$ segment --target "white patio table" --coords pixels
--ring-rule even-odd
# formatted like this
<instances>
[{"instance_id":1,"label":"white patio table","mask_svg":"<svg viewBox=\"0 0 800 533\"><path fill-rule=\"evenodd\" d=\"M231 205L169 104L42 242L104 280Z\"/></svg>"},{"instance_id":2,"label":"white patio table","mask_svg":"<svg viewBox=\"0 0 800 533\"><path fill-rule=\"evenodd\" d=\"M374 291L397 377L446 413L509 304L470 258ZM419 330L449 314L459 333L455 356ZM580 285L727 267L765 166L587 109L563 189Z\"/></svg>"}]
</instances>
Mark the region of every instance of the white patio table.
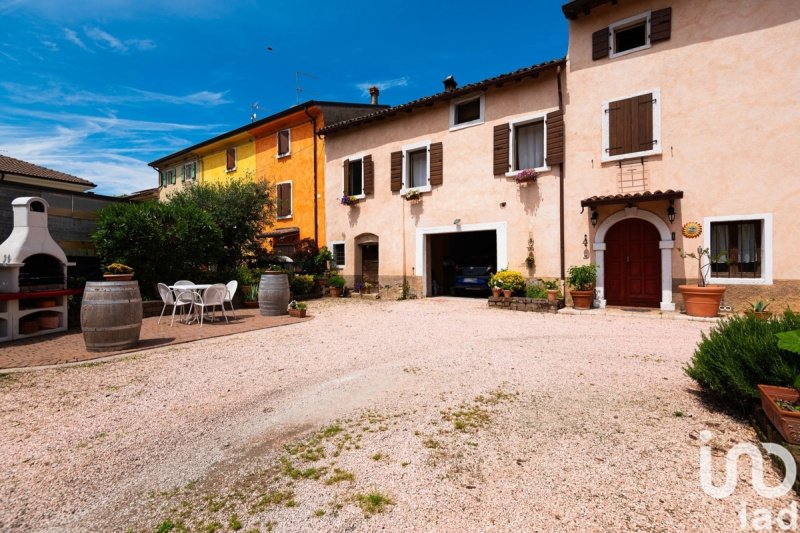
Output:
<instances>
[{"instance_id":1,"label":"white patio table","mask_svg":"<svg viewBox=\"0 0 800 533\"><path fill-rule=\"evenodd\" d=\"M199 296L202 294L202 291L212 286L212 284L184 284L180 285L169 285L168 288L175 293L176 289L180 291L189 291ZM185 323L187 324L191 324L193 320L197 320L197 318L192 312L193 305L191 306L186 318Z\"/></svg>"}]
</instances>

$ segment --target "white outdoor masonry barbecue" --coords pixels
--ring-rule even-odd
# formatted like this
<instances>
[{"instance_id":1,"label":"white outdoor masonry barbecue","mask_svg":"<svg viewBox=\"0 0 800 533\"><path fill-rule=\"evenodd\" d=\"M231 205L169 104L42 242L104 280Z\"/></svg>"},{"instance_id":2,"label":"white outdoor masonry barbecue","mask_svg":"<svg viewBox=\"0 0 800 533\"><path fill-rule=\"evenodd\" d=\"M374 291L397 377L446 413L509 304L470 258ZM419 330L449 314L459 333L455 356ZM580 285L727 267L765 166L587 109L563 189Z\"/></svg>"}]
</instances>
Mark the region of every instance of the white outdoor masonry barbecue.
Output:
<instances>
[{"instance_id":1,"label":"white outdoor masonry barbecue","mask_svg":"<svg viewBox=\"0 0 800 533\"><path fill-rule=\"evenodd\" d=\"M37 335L67 330L67 297L80 291L66 289L67 257L62 249L52 238L48 229L48 204L44 199L36 197L21 197L12 201L13 219L13 229L9 237L0 246L0 342Z\"/></svg>"}]
</instances>

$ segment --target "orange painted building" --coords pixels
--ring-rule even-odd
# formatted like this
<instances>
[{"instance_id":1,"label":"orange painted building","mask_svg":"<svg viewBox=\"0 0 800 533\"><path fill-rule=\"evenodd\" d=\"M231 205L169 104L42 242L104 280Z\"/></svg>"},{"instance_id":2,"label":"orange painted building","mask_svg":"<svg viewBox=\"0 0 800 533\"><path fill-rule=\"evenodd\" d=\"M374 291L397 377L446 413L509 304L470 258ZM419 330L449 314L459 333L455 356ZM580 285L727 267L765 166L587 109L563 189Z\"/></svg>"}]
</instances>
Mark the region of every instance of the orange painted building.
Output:
<instances>
[{"instance_id":1,"label":"orange painted building","mask_svg":"<svg viewBox=\"0 0 800 533\"><path fill-rule=\"evenodd\" d=\"M316 134L324 125L366 115L384 108L377 105L377 94L372 104L308 101L200 143L150 163L159 173L160 198L168 197L169 189L185 186L184 180L163 178L170 172L175 176L182 175L178 169L190 162L196 167L196 181L200 183L219 182L232 175L243 175L268 182L276 200L276 217L273 227L264 229L270 248L283 255L291 256L300 239L312 238L321 246L325 245L324 170L325 157L324 140Z\"/></svg>"}]
</instances>

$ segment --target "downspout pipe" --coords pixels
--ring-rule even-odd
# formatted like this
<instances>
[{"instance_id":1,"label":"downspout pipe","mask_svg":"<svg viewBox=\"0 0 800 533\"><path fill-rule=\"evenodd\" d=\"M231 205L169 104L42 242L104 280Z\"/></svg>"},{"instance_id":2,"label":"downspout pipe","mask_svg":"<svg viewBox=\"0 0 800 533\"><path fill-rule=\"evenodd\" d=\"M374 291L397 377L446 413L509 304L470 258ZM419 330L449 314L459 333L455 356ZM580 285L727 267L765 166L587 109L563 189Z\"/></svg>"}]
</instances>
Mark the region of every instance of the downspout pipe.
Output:
<instances>
[{"instance_id":1,"label":"downspout pipe","mask_svg":"<svg viewBox=\"0 0 800 533\"><path fill-rule=\"evenodd\" d=\"M308 110L308 106L304 106L304 113L309 117L312 125L313 147L313 187L314 219L314 236L315 244L319 247L319 235L318 212L318 174L317 135L316 117L310 114Z\"/></svg>"},{"instance_id":2,"label":"downspout pipe","mask_svg":"<svg viewBox=\"0 0 800 533\"><path fill-rule=\"evenodd\" d=\"M563 281L566 277L565 262L565 189L564 185L565 173L565 168L564 157L559 165L559 193L560 203L559 207L560 237L560 277ZM563 113L564 108L563 101L563 94L561 77L562 71L562 66L559 66L557 70L558 110ZM566 157L566 121L565 119L564 136L564 154Z\"/></svg>"}]
</instances>

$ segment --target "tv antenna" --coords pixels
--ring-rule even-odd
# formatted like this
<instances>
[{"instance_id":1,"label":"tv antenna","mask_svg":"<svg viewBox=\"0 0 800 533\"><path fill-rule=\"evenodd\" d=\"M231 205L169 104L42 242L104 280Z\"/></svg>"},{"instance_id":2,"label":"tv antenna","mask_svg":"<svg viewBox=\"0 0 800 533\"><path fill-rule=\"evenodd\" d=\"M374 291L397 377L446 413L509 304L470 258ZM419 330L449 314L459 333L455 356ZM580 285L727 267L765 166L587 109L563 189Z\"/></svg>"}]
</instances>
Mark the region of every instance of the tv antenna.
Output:
<instances>
[{"instance_id":1,"label":"tv antenna","mask_svg":"<svg viewBox=\"0 0 800 533\"><path fill-rule=\"evenodd\" d=\"M296 103L299 104L301 100L301 94L303 90L301 86L301 77L304 76L308 78L315 79L320 79L313 75L314 74L307 73L300 71L296 71Z\"/></svg>"},{"instance_id":2,"label":"tv antenna","mask_svg":"<svg viewBox=\"0 0 800 533\"><path fill-rule=\"evenodd\" d=\"M257 101L250 105L251 110L251 114L250 119L251 122L255 122L257 117L257 111L259 108L259 101L258 103Z\"/></svg>"}]
</instances>

